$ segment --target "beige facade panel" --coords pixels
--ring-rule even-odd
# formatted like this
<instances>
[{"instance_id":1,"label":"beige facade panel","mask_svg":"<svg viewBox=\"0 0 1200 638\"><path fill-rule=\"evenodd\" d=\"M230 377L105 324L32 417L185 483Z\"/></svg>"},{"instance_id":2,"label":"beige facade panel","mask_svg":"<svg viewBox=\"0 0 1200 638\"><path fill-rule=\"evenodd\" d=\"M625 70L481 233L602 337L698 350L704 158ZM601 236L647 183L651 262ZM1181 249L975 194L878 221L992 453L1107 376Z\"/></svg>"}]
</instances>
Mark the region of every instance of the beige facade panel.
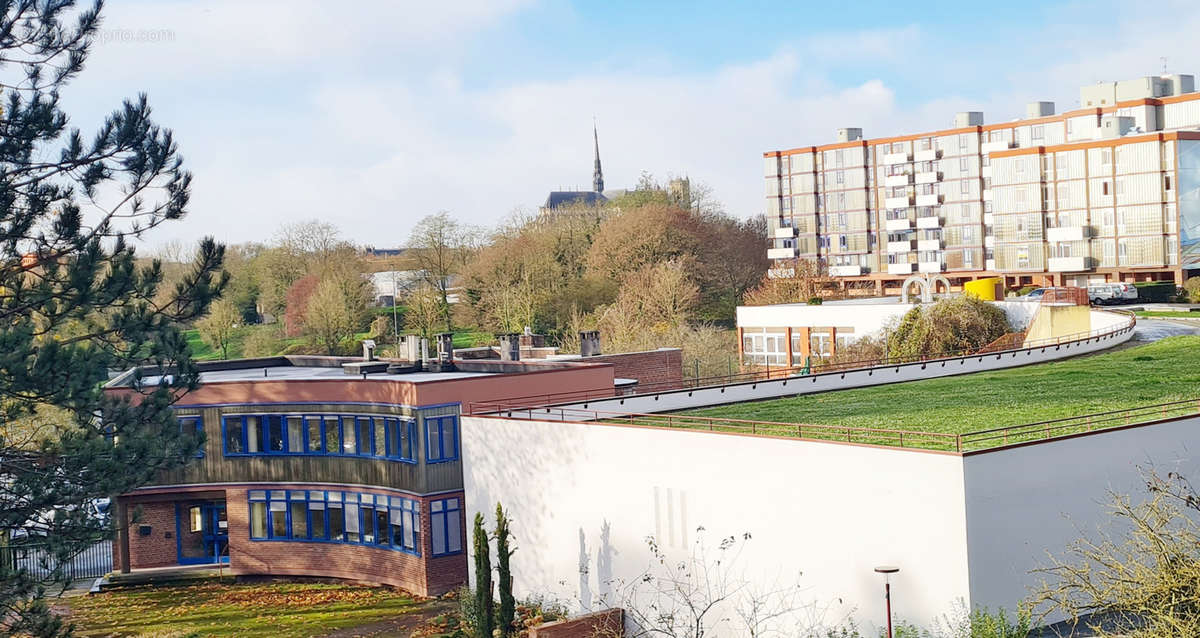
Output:
<instances>
[{"instance_id":1,"label":"beige facade panel","mask_svg":"<svg viewBox=\"0 0 1200 638\"><path fill-rule=\"evenodd\" d=\"M780 163L779 158L775 157L766 157L764 160L764 176L769 177L778 176Z\"/></svg>"},{"instance_id":2,"label":"beige facade panel","mask_svg":"<svg viewBox=\"0 0 1200 638\"><path fill-rule=\"evenodd\" d=\"M791 182L791 189L793 194L802 193L816 193L816 182L815 175L810 172L806 173L793 174L790 178Z\"/></svg>"},{"instance_id":3,"label":"beige facade panel","mask_svg":"<svg viewBox=\"0 0 1200 638\"><path fill-rule=\"evenodd\" d=\"M1036 182L1041 180L1040 161L1040 155L1019 155L992 159L991 165L993 189L997 186Z\"/></svg>"},{"instance_id":4,"label":"beige facade panel","mask_svg":"<svg viewBox=\"0 0 1200 638\"><path fill-rule=\"evenodd\" d=\"M1200 101L1191 100L1189 101L1164 104L1162 108L1164 128L1169 129L1192 128L1200 125Z\"/></svg>"},{"instance_id":5,"label":"beige facade panel","mask_svg":"<svg viewBox=\"0 0 1200 638\"><path fill-rule=\"evenodd\" d=\"M812 173L814 169L814 161L813 154L808 152L790 155L790 164L789 169L792 174Z\"/></svg>"},{"instance_id":6,"label":"beige facade panel","mask_svg":"<svg viewBox=\"0 0 1200 638\"><path fill-rule=\"evenodd\" d=\"M1117 226L1117 233L1122 236L1129 235L1163 234L1162 205L1142 205L1140 206L1121 206L1116 208Z\"/></svg>"},{"instance_id":7,"label":"beige facade panel","mask_svg":"<svg viewBox=\"0 0 1200 638\"><path fill-rule=\"evenodd\" d=\"M816 211L816 194L802 194L791 196L792 204L792 215L813 215Z\"/></svg>"},{"instance_id":8,"label":"beige facade panel","mask_svg":"<svg viewBox=\"0 0 1200 638\"><path fill-rule=\"evenodd\" d=\"M998 242L1015 242L1038 241L1043 240L1042 214L1038 213L1027 213L1025 214L1015 214L995 215L993 229L993 235Z\"/></svg>"},{"instance_id":9,"label":"beige facade panel","mask_svg":"<svg viewBox=\"0 0 1200 638\"><path fill-rule=\"evenodd\" d=\"M1092 208L1113 206L1115 202L1115 188L1112 178L1104 177L1095 177L1090 179L1088 184L1089 194L1089 203Z\"/></svg>"},{"instance_id":10,"label":"beige facade panel","mask_svg":"<svg viewBox=\"0 0 1200 638\"><path fill-rule=\"evenodd\" d=\"M1064 180L1081 179L1086 177L1086 158L1084 150L1075 150L1055 153L1054 158L1055 170L1054 174L1056 180Z\"/></svg>"},{"instance_id":11,"label":"beige facade panel","mask_svg":"<svg viewBox=\"0 0 1200 638\"><path fill-rule=\"evenodd\" d=\"M1117 174L1141 173L1161 170L1161 144L1157 141L1149 141L1117 146L1115 150Z\"/></svg>"},{"instance_id":12,"label":"beige facade panel","mask_svg":"<svg viewBox=\"0 0 1200 638\"><path fill-rule=\"evenodd\" d=\"M997 245L994 252L997 269L1003 271L1014 271L1045 270L1046 262L1045 263L1044 245L1040 243L1023 243L1019 244L1007 244Z\"/></svg>"},{"instance_id":13,"label":"beige facade panel","mask_svg":"<svg viewBox=\"0 0 1200 638\"><path fill-rule=\"evenodd\" d=\"M1118 176L1115 181L1115 191L1117 204L1139 204L1158 203L1163 201L1163 184L1161 172Z\"/></svg>"},{"instance_id":14,"label":"beige facade panel","mask_svg":"<svg viewBox=\"0 0 1200 638\"><path fill-rule=\"evenodd\" d=\"M1136 238L1122 238L1117 241L1118 266L1143 267L1165 266L1165 246L1162 237L1138 237Z\"/></svg>"}]
</instances>

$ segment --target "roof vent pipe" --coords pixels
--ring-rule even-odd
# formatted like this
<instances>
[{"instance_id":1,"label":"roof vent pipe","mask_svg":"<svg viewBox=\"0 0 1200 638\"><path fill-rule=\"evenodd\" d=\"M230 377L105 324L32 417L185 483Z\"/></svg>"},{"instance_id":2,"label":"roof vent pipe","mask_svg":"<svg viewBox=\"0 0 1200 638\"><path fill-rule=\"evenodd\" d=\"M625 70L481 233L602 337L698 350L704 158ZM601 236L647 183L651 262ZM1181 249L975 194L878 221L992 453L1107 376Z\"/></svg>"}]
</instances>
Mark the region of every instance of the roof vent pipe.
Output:
<instances>
[{"instance_id":1,"label":"roof vent pipe","mask_svg":"<svg viewBox=\"0 0 1200 638\"><path fill-rule=\"evenodd\" d=\"M363 360L367 362L374 361L375 357L376 342L370 339L362 340L363 354Z\"/></svg>"}]
</instances>

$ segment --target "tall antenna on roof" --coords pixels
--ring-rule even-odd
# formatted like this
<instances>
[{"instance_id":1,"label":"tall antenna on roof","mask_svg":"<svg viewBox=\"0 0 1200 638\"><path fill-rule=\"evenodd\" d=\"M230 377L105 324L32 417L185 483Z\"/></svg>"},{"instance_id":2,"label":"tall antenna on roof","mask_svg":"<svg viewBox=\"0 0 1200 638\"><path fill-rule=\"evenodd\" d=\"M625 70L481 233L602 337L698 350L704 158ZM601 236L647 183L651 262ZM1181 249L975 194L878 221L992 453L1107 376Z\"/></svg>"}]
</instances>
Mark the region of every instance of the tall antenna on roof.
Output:
<instances>
[{"instance_id":1,"label":"tall antenna on roof","mask_svg":"<svg viewBox=\"0 0 1200 638\"><path fill-rule=\"evenodd\" d=\"M1160 58L1162 65L1162 70L1161 77L1166 78L1169 76L1167 68L1167 59L1165 56Z\"/></svg>"}]
</instances>

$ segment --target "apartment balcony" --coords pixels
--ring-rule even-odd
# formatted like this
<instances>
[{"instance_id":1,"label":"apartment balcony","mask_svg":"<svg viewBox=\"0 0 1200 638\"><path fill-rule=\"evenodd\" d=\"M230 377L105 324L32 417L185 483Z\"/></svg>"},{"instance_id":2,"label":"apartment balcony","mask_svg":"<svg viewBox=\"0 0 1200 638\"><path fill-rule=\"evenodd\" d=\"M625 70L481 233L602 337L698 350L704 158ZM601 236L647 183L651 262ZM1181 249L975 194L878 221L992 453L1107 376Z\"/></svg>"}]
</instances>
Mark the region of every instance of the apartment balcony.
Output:
<instances>
[{"instance_id":1,"label":"apartment balcony","mask_svg":"<svg viewBox=\"0 0 1200 638\"><path fill-rule=\"evenodd\" d=\"M929 161L933 161L941 157L941 150L936 149L917 150L914 155L914 160L920 162Z\"/></svg>"},{"instance_id":2,"label":"apartment balcony","mask_svg":"<svg viewBox=\"0 0 1200 638\"><path fill-rule=\"evenodd\" d=\"M829 275L838 277L857 276L863 274L863 267L860 265L840 265L829 267Z\"/></svg>"},{"instance_id":3,"label":"apartment balcony","mask_svg":"<svg viewBox=\"0 0 1200 638\"><path fill-rule=\"evenodd\" d=\"M994 272L996 269L996 263L994 259L985 260L985 270Z\"/></svg>"},{"instance_id":4,"label":"apartment balcony","mask_svg":"<svg viewBox=\"0 0 1200 638\"><path fill-rule=\"evenodd\" d=\"M795 237L797 234L797 229L794 227L777 227L774 232L774 238L779 239L787 239Z\"/></svg>"},{"instance_id":5,"label":"apartment balcony","mask_svg":"<svg viewBox=\"0 0 1200 638\"><path fill-rule=\"evenodd\" d=\"M789 278L793 277L795 272L794 268L769 268L766 275L770 278Z\"/></svg>"},{"instance_id":6,"label":"apartment balcony","mask_svg":"<svg viewBox=\"0 0 1200 638\"><path fill-rule=\"evenodd\" d=\"M1089 257L1049 257L1047 269L1053 272L1072 272L1090 270Z\"/></svg>"},{"instance_id":7,"label":"apartment balcony","mask_svg":"<svg viewBox=\"0 0 1200 638\"><path fill-rule=\"evenodd\" d=\"M982 200L986 202L992 201L993 197L992 196L992 189L984 189L982 192Z\"/></svg>"},{"instance_id":8,"label":"apartment balcony","mask_svg":"<svg viewBox=\"0 0 1200 638\"><path fill-rule=\"evenodd\" d=\"M988 236L984 238L984 244L985 248L994 248L995 244L995 240L994 236Z\"/></svg>"},{"instance_id":9,"label":"apartment balcony","mask_svg":"<svg viewBox=\"0 0 1200 638\"><path fill-rule=\"evenodd\" d=\"M942 240L940 239L921 239L917 241L917 251L937 251L943 249Z\"/></svg>"},{"instance_id":10,"label":"apartment balcony","mask_svg":"<svg viewBox=\"0 0 1200 638\"><path fill-rule=\"evenodd\" d=\"M903 241L889 241L886 245L886 251L889 253L896 253L909 252L915 249L916 240L905 240Z\"/></svg>"},{"instance_id":11,"label":"apartment balcony","mask_svg":"<svg viewBox=\"0 0 1200 638\"><path fill-rule=\"evenodd\" d=\"M883 155L882 162L886 165L892 165L909 162L913 159L910 154L906 152L901 152L897 153L891 153Z\"/></svg>"},{"instance_id":12,"label":"apartment balcony","mask_svg":"<svg viewBox=\"0 0 1200 638\"><path fill-rule=\"evenodd\" d=\"M981 152L986 154L989 153L1005 150L1016 147L1016 144L1012 142L1002 141L992 141L990 142L986 142L981 145Z\"/></svg>"},{"instance_id":13,"label":"apartment balcony","mask_svg":"<svg viewBox=\"0 0 1200 638\"><path fill-rule=\"evenodd\" d=\"M985 226L994 226L994 213L984 213L983 218Z\"/></svg>"},{"instance_id":14,"label":"apartment balcony","mask_svg":"<svg viewBox=\"0 0 1200 638\"><path fill-rule=\"evenodd\" d=\"M943 173L939 171L927 171L925 172L917 173L915 177L915 184L928 184L941 181L943 177Z\"/></svg>"},{"instance_id":15,"label":"apartment balcony","mask_svg":"<svg viewBox=\"0 0 1200 638\"><path fill-rule=\"evenodd\" d=\"M940 261L936 261L934 262L919 262L918 267L919 272L924 273L939 273L945 271L945 265Z\"/></svg>"},{"instance_id":16,"label":"apartment balcony","mask_svg":"<svg viewBox=\"0 0 1200 638\"><path fill-rule=\"evenodd\" d=\"M1065 226L1063 227L1046 228L1046 240L1050 242L1060 242L1079 241L1087 239L1089 235L1087 226Z\"/></svg>"},{"instance_id":17,"label":"apartment balcony","mask_svg":"<svg viewBox=\"0 0 1200 638\"><path fill-rule=\"evenodd\" d=\"M898 175L890 175L886 177L884 182L886 187L897 187L909 185L913 183L913 176L910 174L902 174Z\"/></svg>"},{"instance_id":18,"label":"apartment balcony","mask_svg":"<svg viewBox=\"0 0 1200 638\"><path fill-rule=\"evenodd\" d=\"M930 215L932 216L917 217L916 224L917 228L925 229L940 228L942 225L942 221L940 217L936 215Z\"/></svg>"},{"instance_id":19,"label":"apartment balcony","mask_svg":"<svg viewBox=\"0 0 1200 638\"><path fill-rule=\"evenodd\" d=\"M913 204L913 200L910 196L904 195L906 196L893 197L889 197L884 200L885 207L889 209L904 208L911 206Z\"/></svg>"},{"instance_id":20,"label":"apartment balcony","mask_svg":"<svg viewBox=\"0 0 1200 638\"><path fill-rule=\"evenodd\" d=\"M941 195L937 194L921 194L916 196L916 206L935 206L941 204Z\"/></svg>"},{"instance_id":21,"label":"apartment balcony","mask_svg":"<svg viewBox=\"0 0 1200 638\"><path fill-rule=\"evenodd\" d=\"M992 167L989 165L981 167L981 177L986 178L992 178Z\"/></svg>"},{"instance_id":22,"label":"apartment balcony","mask_svg":"<svg viewBox=\"0 0 1200 638\"><path fill-rule=\"evenodd\" d=\"M911 274L914 270L913 268L915 264L911 263L896 263L896 264L887 264L887 272L894 275Z\"/></svg>"},{"instance_id":23,"label":"apartment balcony","mask_svg":"<svg viewBox=\"0 0 1200 638\"><path fill-rule=\"evenodd\" d=\"M768 249L767 253L768 259L788 259L795 258L797 255L796 248L792 247L793 248L774 248Z\"/></svg>"},{"instance_id":24,"label":"apartment balcony","mask_svg":"<svg viewBox=\"0 0 1200 638\"><path fill-rule=\"evenodd\" d=\"M912 220L908 218L904 218L900 219L889 219L885 221L885 229L890 232L902 231L911 229L913 226Z\"/></svg>"}]
</instances>

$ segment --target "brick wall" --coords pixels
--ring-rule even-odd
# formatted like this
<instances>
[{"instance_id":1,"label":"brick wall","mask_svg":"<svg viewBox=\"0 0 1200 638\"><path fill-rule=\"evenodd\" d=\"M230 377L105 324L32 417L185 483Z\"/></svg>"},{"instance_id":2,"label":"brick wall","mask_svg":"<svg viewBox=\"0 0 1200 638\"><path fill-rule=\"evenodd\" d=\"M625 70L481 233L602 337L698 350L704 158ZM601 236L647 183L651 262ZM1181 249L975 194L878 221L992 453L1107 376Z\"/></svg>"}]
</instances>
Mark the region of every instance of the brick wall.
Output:
<instances>
[{"instance_id":1,"label":"brick wall","mask_svg":"<svg viewBox=\"0 0 1200 638\"><path fill-rule=\"evenodd\" d=\"M584 358L581 361L609 363L613 364L614 377L632 379L637 379L639 389L667 390L682 387L682 355L681 350L675 348L642 352L602 355Z\"/></svg>"},{"instance_id":2,"label":"brick wall","mask_svg":"<svg viewBox=\"0 0 1200 638\"><path fill-rule=\"evenodd\" d=\"M530 638L616 638L624 635L624 620L623 609L615 608L562 621L557 621L540 625L531 629L529 634Z\"/></svg>"},{"instance_id":3,"label":"brick wall","mask_svg":"<svg viewBox=\"0 0 1200 638\"><path fill-rule=\"evenodd\" d=\"M129 529L130 561L132 569L169 566L177 564L175 506L173 502L152 502L140 504L130 504L128 510L131 521L135 518L135 511L140 507L141 514L132 524ZM114 565L120 566L120 543L113 543ZM149 535L143 536L139 530L144 527L149 527Z\"/></svg>"}]
</instances>

